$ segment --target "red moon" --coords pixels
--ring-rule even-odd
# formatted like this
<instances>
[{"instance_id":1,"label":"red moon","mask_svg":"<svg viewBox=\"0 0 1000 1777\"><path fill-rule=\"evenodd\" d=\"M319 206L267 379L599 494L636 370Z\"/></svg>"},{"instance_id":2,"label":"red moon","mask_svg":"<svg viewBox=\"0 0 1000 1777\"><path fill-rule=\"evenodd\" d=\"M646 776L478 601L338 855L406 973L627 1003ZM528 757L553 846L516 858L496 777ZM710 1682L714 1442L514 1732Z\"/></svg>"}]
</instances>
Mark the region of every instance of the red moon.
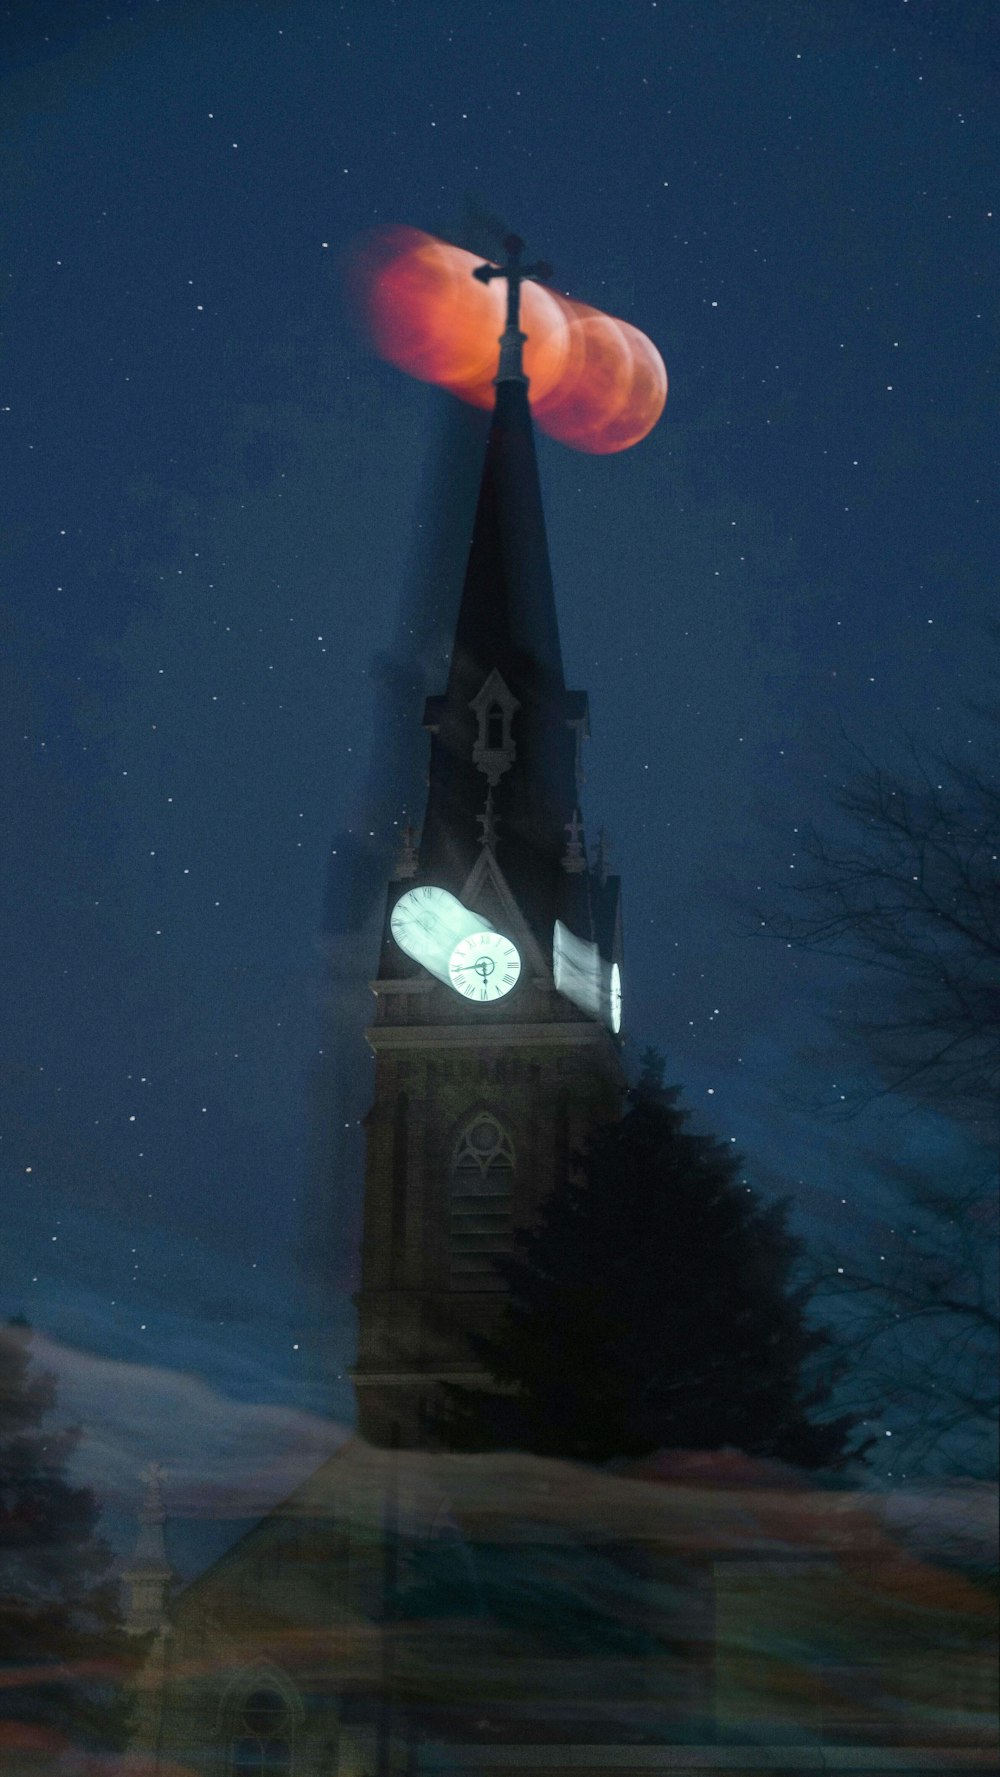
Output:
<instances>
[{"instance_id":1,"label":"red moon","mask_svg":"<svg viewBox=\"0 0 1000 1777\"><path fill-rule=\"evenodd\" d=\"M484 285L470 275L480 261L473 255L413 228L397 226L373 232L356 247L348 272L348 286L369 341L380 356L414 376L440 386L476 406L491 408L499 338L505 321L506 285L501 278ZM667 372L656 346L635 327L527 280L521 288L521 327L526 336L524 363L532 409L538 427L574 448L598 455L627 449L648 435L663 412L667 391Z\"/></svg>"}]
</instances>

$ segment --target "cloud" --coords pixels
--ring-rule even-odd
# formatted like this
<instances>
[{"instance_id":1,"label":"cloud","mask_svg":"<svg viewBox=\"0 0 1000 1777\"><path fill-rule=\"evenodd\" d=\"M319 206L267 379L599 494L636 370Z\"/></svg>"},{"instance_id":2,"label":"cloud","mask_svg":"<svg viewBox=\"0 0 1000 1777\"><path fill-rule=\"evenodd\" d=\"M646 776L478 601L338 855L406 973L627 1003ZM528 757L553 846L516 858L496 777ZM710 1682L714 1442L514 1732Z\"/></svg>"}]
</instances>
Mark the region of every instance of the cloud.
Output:
<instances>
[{"instance_id":1,"label":"cloud","mask_svg":"<svg viewBox=\"0 0 1000 1777\"><path fill-rule=\"evenodd\" d=\"M77 1478L91 1487L109 1510L134 1514L141 1494L140 1471L152 1459L164 1466L170 1513L183 1518L229 1519L259 1516L290 1492L351 1435L348 1427L319 1415L288 1406L233 1399L185 1371L112 1360L34 1334L32 1343L36 1363L58 1377L58 1417L81 1425L83 1435L73 1464Z\"/></svg>"}]
</instances>

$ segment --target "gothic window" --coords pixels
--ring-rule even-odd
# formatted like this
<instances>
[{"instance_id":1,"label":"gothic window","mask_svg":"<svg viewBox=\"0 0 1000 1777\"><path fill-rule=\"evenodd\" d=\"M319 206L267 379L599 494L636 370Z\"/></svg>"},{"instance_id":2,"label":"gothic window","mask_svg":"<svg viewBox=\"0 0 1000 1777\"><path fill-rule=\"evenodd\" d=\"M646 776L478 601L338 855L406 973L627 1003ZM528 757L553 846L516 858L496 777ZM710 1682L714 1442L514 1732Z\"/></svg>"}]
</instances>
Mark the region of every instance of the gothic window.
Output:
<instances>
[{"instance_id":1,"label":"gothic window","mask_svg":"<svg viewBox=\"0 0 1000 1777\"><path fill-rule=\"evenodd\" d=\"M472 755L474 764L486 777L491 788L495 788L503 775L512 765L516 757L516 747L512 732L512 720L520 706L498 671L493 669L475 698L469 702L476 719L477 732Z\"/></svg>"},{"instance_id":2,"label":"gothic window","mask_svg":"<svg viewBox=\"0 0 1000 1777\"><path fill-rule=\"evenodd\" d=\"M392 1279L395 1284L402 1282L405 1274L406 1224L406 1202L408 1163L408 1095L401 1091L396 1098L393 1123L393 1136L390 1237L391 1241L391 1267Z\"/></svg>"},{"instance_id":3,"label":"gothic window","mask_svg":"<svg viewBox=\"0 0 1000 1777\"><path fill-rule=\"evenodd\" d=\"M458 1290L494 1290L504 1287L492 1264L494 1256L511 1250L511 1221L514 1156L511 1140L495 1117L481 1111L468 1123L457 1144L453 1158L450 1182L450 1286Z\"/></svg>"},{"instance_id":4,"label":"gothic window","mask_svg":"<svg viewBox=\"0 0 1000 1777\"><path fill-rule=\"evenodd\" d=\"M288 1777L291 1772L291 1718L287 1703L276 1689L259 1687L253 1690L237 1707L233 1722L230 1767L231 1777Z\"/></svg>"}]
</instances>

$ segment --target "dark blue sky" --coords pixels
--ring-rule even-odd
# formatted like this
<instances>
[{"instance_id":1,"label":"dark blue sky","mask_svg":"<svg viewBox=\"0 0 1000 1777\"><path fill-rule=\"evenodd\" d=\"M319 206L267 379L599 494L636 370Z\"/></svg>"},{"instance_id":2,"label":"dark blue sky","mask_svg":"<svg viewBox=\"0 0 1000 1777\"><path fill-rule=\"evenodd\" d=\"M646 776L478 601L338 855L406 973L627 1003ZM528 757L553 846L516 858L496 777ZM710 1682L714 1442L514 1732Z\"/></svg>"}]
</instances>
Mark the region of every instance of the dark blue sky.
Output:
<instances>
[{"instance_id":1,"label":"dark blue sky","mask_svg":"<svg viewBox=\"0 0 1000 1777\"><path fill-rule=\"evenodd\" d=\"M793 1186L805 1228L868 1227L881 1199L872 1149L920 1154L949 1135L887 1106L860 1125L826 1124L804 1106L839 1079L836 1061L802 1063L835 980L753 936L744 891L775 904L796 860L796 828L822 814L843 769L844 733L879 756L899 755L908 735L960 747L975 737L965 701L984 694L995 512L997 58L988 9L915 0L635 0L410 0L1 6L9 128L3 434L9 528L5 600L3 1310L24 1308L55 1341L130 1363L194 1372L228 1395L305 1400L299 1367L317 1305L298 1263L328 1207L338 1227L323 1314L342 1369L351 1357L349 1286L358 1186L355 1130L334 1180L322 1173L326 1122L352 1122L366 1109L365 1009L375 938L356 863L381 877L392 851L392 821L418 800L425 754L418 697L442 686L480 434L439 395L369 358L344 315L339 272L352 243L370 225L401 221L470 242L469 214L494 211L556 265L558 285L641 326L661 348L672 381L665 418L647 442L615 458L585 458L542 438L539 448L568 679L589 688L593 722L585 810L591 839L606 820L625 887L628 1051L658 1041L701 1122L737 1139L757 1176Z\"/></svg>"}]
</instances>

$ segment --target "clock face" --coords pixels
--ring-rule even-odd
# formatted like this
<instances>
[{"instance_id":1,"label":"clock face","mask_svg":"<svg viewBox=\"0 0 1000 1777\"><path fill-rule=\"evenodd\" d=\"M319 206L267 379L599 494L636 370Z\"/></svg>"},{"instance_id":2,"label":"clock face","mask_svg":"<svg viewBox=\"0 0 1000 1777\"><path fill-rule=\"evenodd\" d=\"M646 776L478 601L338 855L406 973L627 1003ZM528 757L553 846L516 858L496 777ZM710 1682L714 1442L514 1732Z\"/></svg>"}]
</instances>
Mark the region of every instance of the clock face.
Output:
<instances>
[{"instance_id":1,"label":"clock face","mask_svg":"<svg viewBox=\"0 0 1000 1777\"><path fill-rule=\"evenodd\" d=\"M474 932L491 927L487 919L467 908L445 889L432 885L424 885L406 891L394 905L390 917L390 930L395 941L404 952L443 980L448 981L448 962L457 943Z\"/></svg>"},{"instance_id":2,"label":"clock face","mask_svg":"<svg viewBox=\"0 0 1000 1777\"><path fill-rule=\"evenodd\" d=\"M489 1003L507 994L517 983L522 966L517 947L507 938L493 930L480 930L461 940L455 947L449 960L448 971L451 984L459 994L478 1003Z\"/></svg>"},{"instance_id":3,"label":"clock face","mask_svg":"<svg viewBox=\"0 0 1000 1777\"><path fill-rule=\"evenodd\" d=\"M619 1033L621 1026L622 1002L621 974L619 966L616 962L611 968L609 988L609 1008L611 1029L615 1034Z\"/></svg>"},{"instance_id":4,"label":"clock face","mask_svg":"<svg viewBox=\"0 0 1000 1777\"><path fill-rule=\"evenodd\" d=\"M597 1018L605 1017L607 1008L606 970L602 963L596 943L579 939L563 922L557 920L554 927L553 948L553 974L555 987L587 1015Z\"/></svg>"},{"instance_id":5,"label":"clock face","mask_svg":"<svg viewBox=\"0 0 1000 1777\"><path fill-rule=\"evenodd\" d=\"M455 909L461 906L448 891L430 884L406 891L394 905L390 918L390 929L394 938L407 953L418 957L421 950L431 943L436 943L443 933L454 928Z\"/></svg>"}]
</instances>

